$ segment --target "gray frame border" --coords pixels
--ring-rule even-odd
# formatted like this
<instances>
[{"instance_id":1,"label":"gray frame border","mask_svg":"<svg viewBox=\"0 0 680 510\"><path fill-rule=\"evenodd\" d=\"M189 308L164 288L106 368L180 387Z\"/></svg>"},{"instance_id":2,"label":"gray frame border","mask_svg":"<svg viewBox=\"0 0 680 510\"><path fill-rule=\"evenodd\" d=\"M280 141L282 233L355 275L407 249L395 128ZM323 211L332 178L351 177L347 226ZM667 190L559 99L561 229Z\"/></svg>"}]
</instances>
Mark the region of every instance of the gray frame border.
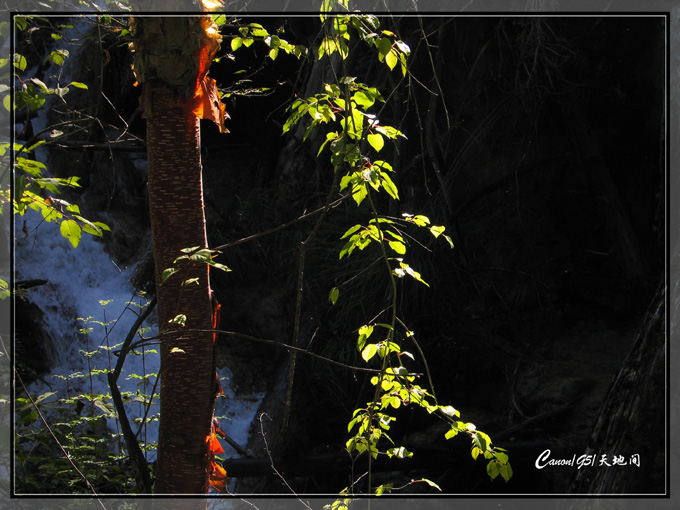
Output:
<instances>
[{"instance_id":1,"label":"gray frame border","mask_svg":"<svg viewBox=\"0 0 680 510\"><path fill-rule=\"evenodd\" d=\"M489 14L530 14L535 11L544 14L571 14L624 13L632 15L650 13L670 13L669 77L666 83L670 85L667 124L668 177L667 181L668 215L665 222L669 233L667 251L669 289L667 295L668 346L675 342L680 319L680 279L673 269L680 266L680 233L676 227L680 218L680 142L680 28L680 1L676 0L517 0L354 0L353 4L359 9L375 12L415 12L415 3L418 11L437 15L462 13ZM677 507L680 476L677 467L680 454L671 434L670 455L667 461L670 465L668 484L669 498L607 497L574 498L570 497L511 497L449 498L445 497L372 499L371 504L375 509L389 508L390 510L444 508L454 505L464 508L570 509L579 510L583 508L641 510L652 508L663 510ZM320 0L241 0L240 4L250 13L316 13ZM9 499L4 485L0 485L0 508L69 508L89 505L97 502L80 498L33 498ZM673 424L677 425L680 406L680 391L677 378L671 377L678 371L678 354L670 348L669 374L670 416L667 424L673 432ZM298 499L256 497L248 498L244 508L280 509L301 508ZM9 470L9 461L3 445L11 445L5 406L0 412L0 471ZM10 21L10 11L28 8L36 3L19 0L8 0L0 10L0 22ZM10 308L8 300L0 301L0 337L9 339ZM136 501L138 508L151 508L151 499L110 499L106 497L101 500L106 507ZM172 11L173 0L141 0L147 7L146 12L160 11L159 4L165 12ZM9 275L10 269L10 246L0 246L0 273ZM12 124L6 112L0 112L0 139L9 139ZM302 497L314 508L320 508L333 499ZM10 215L0 216L0 226L9 231ZM166 500L162 506L170 506L176 502L181 504L181 500Z\"/></svg>"}]
</instances>

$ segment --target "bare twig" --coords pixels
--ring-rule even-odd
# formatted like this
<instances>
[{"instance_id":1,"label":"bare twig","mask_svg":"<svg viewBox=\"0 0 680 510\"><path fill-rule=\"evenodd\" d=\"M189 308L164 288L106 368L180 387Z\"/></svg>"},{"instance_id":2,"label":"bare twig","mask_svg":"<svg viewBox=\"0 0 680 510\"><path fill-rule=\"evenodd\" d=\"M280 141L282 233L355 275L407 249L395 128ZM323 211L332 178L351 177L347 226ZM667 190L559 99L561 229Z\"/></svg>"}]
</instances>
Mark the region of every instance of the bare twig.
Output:
<instances>
[{"instance_id":1,"label":"bare twig","mask_svg":"<svg viewBox=\"0 0 680 510\"><path fill-rule=\"evenodd\" d=\"M222 250L265 236L286 228L300 221L304 220L321 213L325 213L329 208L333 208L339 205L345 200L346 196L340 198L313 211L304 214L288 222L259 233L224 244L211 249L215 251Z\"/></svg>"},{"instance_id":2,"label":"bare twig","mask_svg":"<svg viewBox=\"0 0 680 510\"><path fill-rule=\"evenodd\" d=\"M270 451L268 445L262 419L265 415L269 420L270 418L266 413L262 413L258 418L260 424L260 428L266 452L270 460L270 465L275 474L281 479L284 484L290 491L293 495L298 496L295 492L290 486L286 480L282 475L276 468ZM311 506L298 497L298 501L303 505L309 510L312 510Z\"/></svg>"},{"instance_id":3,"label":"bare twig","mask_svg":"<svg viewBox=\"0 0 680 510\"><path fill-rule=\"evenodd\" d=\"M360 371L370 373L379 373L380 371L376 369L372 369L350 365L316 354L305 349L275 341L276 340L265 339L241 333L216 329L188 329L184 330L165 332L165 337L175 334L181 334L193 332L215 333L213 334L232 336L270 345L271 345L305 354L306 355L343 368L356 371ZM161 340L159 335L155 337L150 337L129 346L126 350L126 352L140 345L149 345L153 341Z\"/></svg>"}]
</instances>

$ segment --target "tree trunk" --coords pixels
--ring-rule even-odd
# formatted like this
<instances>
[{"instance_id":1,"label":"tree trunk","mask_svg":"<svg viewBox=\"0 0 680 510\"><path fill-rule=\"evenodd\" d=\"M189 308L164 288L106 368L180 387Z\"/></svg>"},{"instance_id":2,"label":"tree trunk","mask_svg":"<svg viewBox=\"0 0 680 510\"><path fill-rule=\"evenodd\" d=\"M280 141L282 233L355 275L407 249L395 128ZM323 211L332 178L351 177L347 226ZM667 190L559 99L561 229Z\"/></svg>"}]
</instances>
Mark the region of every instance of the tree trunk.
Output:
<instances>
[{"instance_id":1,"label":"tree trunk","mask_svg":"<svg viewBox=\"0 0 680 510\"><path fill-rule=\"evenodd\" d=\"M171 267L183 248L207 246L203 205L200 151L199 121L185 101L160 85L155 84L151 86L153 117L147 121L147 139L149 155L149 191L153 247L156 267L155 271L160 329L168 328L170 320L180 313L187 316L185 329L211 330L212 326L211 301L207 265L203 263L181 270L161 284L161 276L164 269ZM179 336L163 337L161 347L161 403L155 493L206 493L208 489L209 460L205 438L209 434L215 396L212 335L208 333L186 333ZM183 281L198 277L198 284L182 285Z\"/></svg>"},{"instance_id":2,"label":"tree trunk","mask_svg":"<svg viewBox=\"0 0 680 510\"><path fill-rule=\"evenodd\" d=\"M141 102L147 121L147 143L149 170L148 185L158 313L161 333L160 416L157 465L154 492L158 494L204 494L208 493L211 459L206 438L210 435L215 395L214 339L211 333L190 331L212 329L212 304L207 263L192 263L186 259L173 264L186 248L207 247L202 186L199 115L204 118L211 113L219 116L223 113L218 106L211 112L209 106L217 91L205 75L220 41L214 26L210 17L134 18L135 48L135 73L143 88ZM179 326L168 322L180 314L186 317L185 326ZM162 282L163 271L172 267L180 270Z\"/></svg>"},{"instance_id":3,"label":"tree trunk","mask_svg":"<svg viewBox=\"0 0 680 510\"><path fill-rule=\"evenodd\" d=\"M665 304L666 288L661 285L647 313L644 323L633 347L611 385L590 436L589 446L585 454L595 456L595 464L578 470L569 492L573 494L652 494L655 490L652 481L664 452L666 409L665 369L666 365ZM614 456L621 455L626 462L625 466L610 466L598 464L604 455L610 465ZM635 456L640 460L637 465L630 462Z\"/></svg>"}]
</instances>

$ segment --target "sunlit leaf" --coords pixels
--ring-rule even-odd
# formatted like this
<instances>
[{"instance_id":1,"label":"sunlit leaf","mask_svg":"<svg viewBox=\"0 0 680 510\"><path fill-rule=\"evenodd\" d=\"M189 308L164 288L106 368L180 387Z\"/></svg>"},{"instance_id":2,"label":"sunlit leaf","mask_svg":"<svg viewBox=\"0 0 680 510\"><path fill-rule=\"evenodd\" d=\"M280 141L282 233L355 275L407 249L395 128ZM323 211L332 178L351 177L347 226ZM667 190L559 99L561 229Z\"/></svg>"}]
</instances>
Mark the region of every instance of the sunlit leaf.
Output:
<instances>
[{"instance_id":1,"label":"sunlit leaf","mask_svg":"<svg viewBox=\"0 0 680 510\"><path fill-rule=\"evenodd\" d=\"M381 179L383 187L388 194L395 200L399 200L398 191L396 186L387 173L381 171Z\"/></svg>"},{"instance_id":2,"label":"sunlit leaf","mask_svg":"<svg viewBox=\"0 0 680 510\"><path fill-rule=\"evenodd\" d=\"M238 50L243 44L243 38L239 37L235 37L231 40L230 47L231 45L231 50L234 51Z\"/></svg>"},{"instance_id":3,"label":"sunlit leaf","mask_svg":"<svg viewBox=\"0 0 680 510\"><path fill-rule=\"evenodd\" d=\"M166 268L162 273L162 282L160 283L164 283L172 274L174 274L180 270L177 268Z\"/></svg>"},{"instance_id":4,"label":"sunlit leaf","mask_svg":"<svg viewBox=\"0 0 680 510\"><path fill-rule=\"evenodd\" d=\"M26 58L22 55L18 54L14 54L13 63L15 67L21 71L25 70L27 66L27 62Z\"/></svg>"},{"instance_id":5,"label":"sunlit leaf","mask_svg":"<svg viewBox=\"0 0 680 510\"><path fill-rule=\"evenodd\" d=\"M500 473L501 477L506 481L504 482L508 482L511 477L512 477L513 473L511 466L509 463L507 463L500 466Z\"/></svg>"},{"instance_id":6,"label":"sunlit leaf","mask_svg":"<svg viewBox=\"0 0 680 510\"><path fill-rule=\"evenodd\" d=\"M392 249L397 253L401 255L405 254L406 252L406 248L404 244L404 243L397 241L389 241L389 245L391 249Z\"/></svg>"},{"instance_id":7,"label":"sunlit leaf","mask_svg":"<svg viewBox=\"0 0 680 510\"><path fill-rule=\"evenodd\" d=\"M173 324L181 326L185 326L187 318L185 314L178 314L178 315L168 321L171 324Z\"/></svg>"},{"instance_id":8,"label":"sunlit leaf","mask_svg":"<svg viewBox=\"0 0 680 510\"><path fill-rule=\"evenodd\" d=\"M364 347L364 348L361 353L362 358L367 362L373 357L374 357L378 350L378 348L376 344L369 344Z\"/></svg>"},{"instance_id":9,"label":"sunlit leaf","mask_svg":"<svg viewBox=\"0 0 680 510\"><path fill-rule=\"evenodd\" d=\"M60 227L60 231L62 235L69 240L74 248L78 247L81 237L81 228L76 221L71 219L68 219L61 222Z\"/></svg>"},{"instance_id":10,"label":"sunlit leaf","mask_svg":"<svg viewBox=\"0 0 680 510\"><path fill-rule=\"evenodd\" d=\"M439 237L445 230L445 226L431 226L429 229L432 234L435 238Z\"/></svg>"},{"instance_id":11,"label":"sunlit leaf","mask_svg":"<svg viewBox=\"0 0 680 510\"><path fill-rule=\"evenodd\" d=\"M384 140L382 135L378 133L372 133L367 136L367 140L371 147L378 152L383 148L384 144Z\"/></svg>"},{"instance_id":12,"label":"sunlit leaf","mask_svg":"<svg viewBox=\"0 0 680 510\"><path fill-rule=\"evenodd\" d=\"M398 62L398 57L397 53L393 50L390 50L385 56L385 62L388 67L392 71Z\"/></svg>"}]
</instances>

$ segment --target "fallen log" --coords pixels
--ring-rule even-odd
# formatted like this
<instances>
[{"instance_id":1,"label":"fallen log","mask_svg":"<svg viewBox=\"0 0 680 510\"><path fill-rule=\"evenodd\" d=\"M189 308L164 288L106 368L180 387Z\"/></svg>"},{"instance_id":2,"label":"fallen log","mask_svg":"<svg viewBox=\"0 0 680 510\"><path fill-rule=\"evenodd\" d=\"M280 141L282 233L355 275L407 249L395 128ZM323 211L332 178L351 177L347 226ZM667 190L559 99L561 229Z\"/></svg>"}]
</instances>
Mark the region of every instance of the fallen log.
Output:
<instances>
[{"instance_id":1,"label":"fallen log","mask_svg":"<svg viewBox=\"0 0 680 510\"><path fill-rule=\"evenodd\" d=\"M266 457L248 458L234 458L225 460L224 465L229 477L234 478L259 477L277 474L274 469L284 477L310 476L347 472L353 469L357 472L367 471L368 467L367 455L363 455L353 460L346 451L334 452L300 457L292 459L288 458L277 458L271 459ZM408 471L416 469L431 468L434 464L440 467L446 464L453 464L456 458L456 454L446 449L419 450L412 458L401 459L393 457L381 456L373 460L372 467L373 472L400 471Z\"/></svg>"}]
</instances>

